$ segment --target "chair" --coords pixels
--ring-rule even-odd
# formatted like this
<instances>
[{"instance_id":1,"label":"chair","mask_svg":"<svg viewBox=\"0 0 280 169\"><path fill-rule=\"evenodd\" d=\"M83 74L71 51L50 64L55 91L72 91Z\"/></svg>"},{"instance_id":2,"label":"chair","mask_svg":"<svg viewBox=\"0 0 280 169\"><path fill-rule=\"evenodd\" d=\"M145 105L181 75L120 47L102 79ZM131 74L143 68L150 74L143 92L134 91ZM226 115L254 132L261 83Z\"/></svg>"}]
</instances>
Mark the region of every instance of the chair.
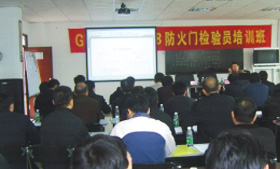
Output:
<instances>
[{"instance_id":1,"label":"chair","mask_svg":"<svg viewBox=\"0 0 280 169\"><path fill-rule=\"evenodd\" d=\"M31 155L30 155L32 159L36 162L43 163L41 164L45 167L43 168L53 168L51 167L58 168L56 167L62 168L66 168L70 166L70 160L72 156L72 152L74 151L74 148L69 147L53 146L48 146L34 145L36 146L31 146L29 152L30 150Z\"/></svg>"},{"instance_id":2,"label":"chair","mask_svg":"<svg viewBox=\"0 0 280 169\"><path fill-rule=\"evenodd\" d=\"M152 164L133 164L133 169L171 169L176 166L175 165L175 164L171 162L164 162L166 163Z\"/></svg>"},{"instance_id":3,"label":"chair","mask_svg":"<svg viewBox=\"0 0 280 169\"><path fill-rule=\"evenodd\" d=\"M1 145L0 148L0 152L6 159L9 163L12 162L17 161L26 160L26 147L21 145Z\"/></svg>"},{"instance_id":4,"label":"chair","mask_svg":"<svg viewBox=\"0 0 280 169\"><path fill-rule=\"evenodd\" d=\"M100 132L105 131L105 129L103 125L96 123L92 124L87 124L86 127L88 128L88 132Z\"/></svg>"},{"instance_id":5,"label":"chair","mask_svg":"<svg viewBox=\"0 0 280 169\"><path fill-rule=\"evenodd\" d=\"M0 153L4 156L6 160L9 164L11 168L26 168L27 164L27 159L28 161L27 154L27 147L20 145L1 145L0 148ZM1 169L1 165L0 167Z\"/></svg>"}]
</instances>

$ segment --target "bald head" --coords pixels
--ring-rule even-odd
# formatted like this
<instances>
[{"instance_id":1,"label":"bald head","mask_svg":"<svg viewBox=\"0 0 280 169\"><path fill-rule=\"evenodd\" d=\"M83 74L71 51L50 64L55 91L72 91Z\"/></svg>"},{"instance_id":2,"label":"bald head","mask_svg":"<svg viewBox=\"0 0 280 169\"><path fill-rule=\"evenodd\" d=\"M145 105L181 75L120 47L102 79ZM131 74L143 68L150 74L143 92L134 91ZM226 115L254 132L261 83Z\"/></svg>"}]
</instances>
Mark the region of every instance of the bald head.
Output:
<instances>
[{"instance_id":1,"label":"bald head","mask_svg":"<svg viewBox=\"0 0 280 169\"><path fill-rule=\"evenodd\" d=\"M88 89L87 85L83 82L78 82L80 83L76 84L75 89L76 90L74 90L76 95L87 95L88 93Z\"/></svg>"},{"instance_id":2,"label":"bald head","mask_svg":"<svg viewBox=\"0 0 280 169\"><path fill-rule=\"evenodd\" d=\"M212 77L206 77L202 85L202 86L206 93L210 94L214 93L218 93L219 91L219 84L216 78Z\"/></svg>"}]
</instances>

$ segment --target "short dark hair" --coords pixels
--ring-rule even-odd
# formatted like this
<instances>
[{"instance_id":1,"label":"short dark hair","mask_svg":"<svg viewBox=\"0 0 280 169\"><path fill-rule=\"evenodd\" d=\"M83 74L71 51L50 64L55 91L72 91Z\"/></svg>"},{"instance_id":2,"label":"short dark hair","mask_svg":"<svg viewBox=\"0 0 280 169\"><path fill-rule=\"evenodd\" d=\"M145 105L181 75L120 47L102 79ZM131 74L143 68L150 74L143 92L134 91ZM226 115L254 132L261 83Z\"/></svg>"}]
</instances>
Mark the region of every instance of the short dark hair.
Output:
<instances>
[{"instance_id":1,"label":"short dark hair","mask_svg":"<svg viewBox=\"0 0 280 169\"><path fill-rule=\"evenodd\" d=\"M80 82L85 82L85 76L81 75L77 75L74 79L74 83L77 84Z\"/></svg>"},{"instance_id":2,"label":"short dark hair","mask_svg":"<svg viewBox=\"0 0 280 169\"><path fill-rule=\"evenodd\" d=\"M125 104L127 108L131 110L135 113L141 112L142 113L147 113L149 108L149 101L147 97L143 94L131 94L127 99Z\"/></svg>"},{"instance_id":3,"label":"short dark hair","mask_svg":"<svg viewBox=\"0 0 280 169\"><path fill-rule=\"evenodd\" d=\"M141 86L136 86L132 88L131 93L134 94L141 93L139 94L144 94L145 92L144 93L144 88Z\"/></svg>"},{"instance_id":4,"label":"short dark hair","mask_svg":"<svg viewBox=\"0 0 280 169\"><path fill-rule=\"evenodd\" d=\"M158 95L155 89L151 87L146 87L144 90L147 97L148 97L149 101L150 108L151 107L156 107L158 103Z\"/></svg>"},{"instance_id":5,"label":"short dark hair","mask_svg":"<svg viewBox=\"0 0 280 169\"><path fill-rule=\"evenodd\" d=\"M249 133L248 131L240 129L233 130L228 130L223 132L217 137L210 142L208 149L206 153L206 168L209 169L262 169L266 166L267 162L267 157L264 149L262 144Z\"/></svg>"},{"instance_id":6,"label":"short dark hair","mask_svg":"<svg viewBox=\"0 0 280 169\"><path fill-rule=\"evenodd\" d=\"M133 88L135 84L135 78L131 76L127 77L126 79L129 85L131 85Z\"/></svg>"},{"instance_id":7,"label":"short dark hair","mask_svg":"<svg viewBox=\"0 0 280 169\"><path fill-rule=\"evenodd\" d=\"M88 81L85 81L86 86L87 85L89 93L93 92L93 90L95 87L95 82L90 80L86 80Z\"/></svg>"},{"instance_id":8,"label":"short dark hair","mask_svg":"<svg viewBox=\"0 0 280 169\"><path fill-rule=\"evenodd\" d=\"M176 96L181 95L183 95L187 89L187 87L185 83L183 82L175 82L172 86L172 90Z\"/></svg>"},{"instance_id":9,"label":"short dark hair","mask_svg":"<svg viewBox=\"0 0 280 169\"><path fill-rule=\"evenodd\" d=\"M219 84L217 78L211 77L206 77L202 84L203 89L208 93L210 93L215 92L219 90Z\"/></svg>"},{"instance_id":10,"label":"short dark hair","mask_svg":"<svg viewBox=\"0 0 280 169\"><path fill-rule=\"evenodd\" d=\"M77 83L74 90L77 95L85 95L86 93L87 91L88 93L88 87L84 82L81 82Z\"/></svg>"},{"instance_id":11,"label":"short dark hair","mask_svg":"<svg viewBox=\"0 0 280 169\"><path fill-rule=\"evenodd\" d=\"M266 82L267 81L268 75L266 71L260 71L259 74L260 78L262 82Z\"/></svg>"},{"instance_id":12,"label":"short dark hair","mask_svg":"<svg viewBox=\"0 0 280 169\"><path fill-rule=\"evenodd\" d=\"M238 63L236 62L232 62L232 64L230 65L237 64L238 66Z\"/></svg>"},{"instance_id":13,"label":"short dark hair","mask_svg":"<svg viewBox=\"0 0 280 169\"><path fill-rule=\"evenodd\" d=\"M132 85L133 84L127 81L129 80L125 79L123 80L121 80L121 87L122 91L128 93L129 91L130 93L133 88L134 84Z\"/></svg>"},{"instance_id":14,"label":"short dark hair","mask_svg":"<svg viewBox=\"0 0 280 169\"><path fill-rule=\"evenodd\" d=\"M107 135L95 135L94 137L88 138L82 141L76 145L71 161L71 169L125 169L128 167L127 152L126 146L120 138Z\"/></svg>"},{"instance_id":15,"label":"short dark hair","mask_svg":"<svg viewBox=\"0 0 280 169\"><path fill-rule=\"evenodd\" d=\"M56 79L51 79L50 81L49 79L48 86L49 88L53 88L57 85L58 87L60 84L60 82Z\"/></svg>"},{"instance_id":16,"label":"short dark hair","mask_svg":"<svg viewBox=\"0 0 280 169\"><path fill-rule=\"evenodd\" d=\"M249 77L249 79L250 83L259 82L260 82L260 77L258 73L254 72L255 73L251 73Z\"/></svg>"},{"instance_id":17,"label":"short dark hair","mask_svg":"<svg viewBox=\"0 0 280 169\"><path fill-rule=\"evenodd\" d=\"M157 82L162 82L163 78L164 78L164 74L159 72L160 73L156 73L154 76L154 81Z\"/></svg>"},{"instance_id":18,"label":"short dark hair","mask_svg":"<svg viewBox=\"0 0 280 169\"><path fill-rule=\"evenodd\" d=\"M14 103L13 99L9 94L5 92L1 92L0 95L0 112L9 111L9 109L10 105Z\"/></svg>"},{"instance_id":19,"label":"short dark hair","mask_svg":"<svg viewBox=\"0 0 280 169\"><path fill-rule=\"evenodd\" d=\"M239 77L239 75L237 74L229 74L228 79L230 83L232 83L238 81Z\"/></svg>"},{"instance_id":20,"label":"short dark hair","mask_svg":"<svg viewBox=\"0 0 280 169\"><path fill-rule=\"evenodd\" d=\"M48 89L48 82L44 81L45 82L41 82L41 84L39 86L40 93L43 93L47 91Z\"/></svg>"},{"instance_id":21,"label":"short dark hair","mask_svg":"<svg viewBox=\"0 0 280 169\"><path fill-rule=\"evenodd\" d=\"M234 115L235 119L239 122L248 123L252 122L255 116L257 109L257 107L255 103L252 99L248 98L244 98L240 100L240 101L235 104L234 111Z\"/></svg>"},{"instance_id":22,"label":"short dark hair","mask_svg":"<svg viewBox=\"0 0 280 169\"><path fill-rule=\"evenodd\" d=\"M66 107L70 102L73 97L72 92L70 88L66 86L59 86L59 87L55 89L53 94L53 98L55 105L55 107Z\"/></svg>"},{"instance_id":23,"label":"short dark hair","mask_svg":"<svg viewBox=\"0 0 280 169\"><path fill-rule=\"evenodd\" d=\"M171 86L173 83L173 78L169 75L165 76L164 77L162 80L162 85L165 86Z\"/></svg>"}]
</instances>

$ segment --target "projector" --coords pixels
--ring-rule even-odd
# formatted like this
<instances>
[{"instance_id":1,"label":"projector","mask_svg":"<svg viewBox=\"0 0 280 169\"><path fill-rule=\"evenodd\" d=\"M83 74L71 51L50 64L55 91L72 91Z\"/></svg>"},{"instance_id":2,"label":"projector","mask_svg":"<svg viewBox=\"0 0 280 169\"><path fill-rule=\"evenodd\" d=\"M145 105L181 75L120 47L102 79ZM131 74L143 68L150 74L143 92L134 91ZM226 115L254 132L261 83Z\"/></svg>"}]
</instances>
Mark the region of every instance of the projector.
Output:
<instances>
[{"instance_id":1,"label":"projector","mask_svg":"<svg viewBox=\"0 0 280 169\"><path fill-rule=\"evenodd\" d=\"M123 3L122 3L120 8L119 9L117 8L114 10L119 13L117 14L129 14L133 11L137 11L140 9L133 9L127 8L125 4Z\"/></svg>"}]
</instances>

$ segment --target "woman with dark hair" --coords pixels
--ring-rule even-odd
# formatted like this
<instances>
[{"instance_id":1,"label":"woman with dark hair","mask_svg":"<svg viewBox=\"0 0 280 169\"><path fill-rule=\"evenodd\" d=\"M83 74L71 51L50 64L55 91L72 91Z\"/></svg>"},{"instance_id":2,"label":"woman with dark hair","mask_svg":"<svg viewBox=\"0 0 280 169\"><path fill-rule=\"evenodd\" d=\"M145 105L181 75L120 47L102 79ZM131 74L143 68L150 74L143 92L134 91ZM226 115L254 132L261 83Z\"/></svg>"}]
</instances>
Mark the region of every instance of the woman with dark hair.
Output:
<instances>
[{"instance_id":1,"label":"woman with dark hair","mask_svg":"<svg viewBox=\"0 0 280 169\"><path fill-rule=\"evenodd\" d=\"M275 131L276 128L275 124L272 123L273 120L277 119L277 117L280 117L280 83L278 84L277 84L273 90L271 97L266 101L263 107L262 116L263 126L266 127L270 128L271 130Z\"/></svg>"},{"instance_id":2,"label":"woman with dark hair","mask_svg":"<svg viewBox=\"0 0 280 169\"><path fill-rule=\"evenodd\" d=\"M95 135L94 137L88 138L78 143L74 150L71 162L71 169L132 169L132 160L130 155L127 150L125 145L121 139L117 137L113 137L108 135Z\"/></svg>"}]
</instances>

